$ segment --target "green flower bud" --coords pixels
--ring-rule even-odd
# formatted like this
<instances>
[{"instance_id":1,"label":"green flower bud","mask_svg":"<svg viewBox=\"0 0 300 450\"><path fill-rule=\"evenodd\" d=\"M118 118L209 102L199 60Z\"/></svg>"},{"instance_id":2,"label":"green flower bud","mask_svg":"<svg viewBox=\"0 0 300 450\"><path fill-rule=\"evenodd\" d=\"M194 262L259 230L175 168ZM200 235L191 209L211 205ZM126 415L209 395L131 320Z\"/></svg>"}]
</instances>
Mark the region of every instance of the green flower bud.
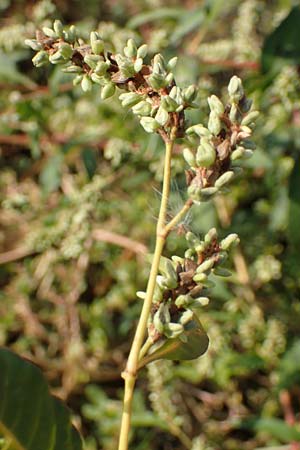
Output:
<instances>
[{"instance_id":1,"label":"green flower bud","mask_svg":"<svg viewBox=\"0 0 300 450\"><path fill-rule=\"evenodd\" d=\"M181 308L188 307L192 300L192 297L188 294L184 294L186 295L180 295L176 298L175 303L175 305L179 308Z\"/></svg>"},{"instance_id":2,"label":"green flower bud","mask_svg":"<svg viewBox=\"0 0 300 450\"><path fill-rule=\"evenodd\" d=\"M200 202L201 199L202 201L201 194L201 188L192 184L188 187L187 192L189 197L195 202ZM188 257L187 255L186 257Z\"/></svg>"},{"instance_id":3,"label":"green flower bud","mask_svg":"<svg viewBox=\"0 0 300 450\"><path fill-rule=\"evenodd\" d=\"M50 64L51 63L55 65L56 64L61 64L65 63L65 59L62 55L60 51L58 51L53 54L52 53L49 57Z\"/></svg>"},{"instance_id":4,"label":"green flower bud","mask_svg":"<svg viewBox=\"0 0 300 450\"><path fill-rule=\"evenodd\" d=\"M37 40L33 39L27 39L23 42L28 46L31 47L32 50L37 51L41 50L42 49L42 45Z\"/></svg>"},{"instance_id":5,"label":"green flower bud","mask_svg":"<svg viewBox=\"0 0 300 450\"><path fill-rule=\"evenodd\" d=\"M146 292L142 291L137 291L136 294L137 297L143 300L146 298Z\"/></svg>"},{"instance_id":6,"label":"green flower bud","mask_svg":"<svg viewBox=\"0 0 300 450\"><path fill-rule=\"evenodd\" d=\"M76 86L80 84L83 78L83 75L77 75L73 80L73 85Z\"/></svg>"},{"instance_id":7,"label":"green flower bud","mask_svg":"<svg viewBox=\"0 0 300 450\"><path fill-rule=\"evenodd\" d=\"M40 67L48 63L49 61L49 57L47 52L42 50L41 49L32 59L32 63L33 61L34 66L39 67Z\"/></svg>"},{"instance_id":8,"label":"green flower bud","mask_svg":"<svg viewBox=\"0 0 300 450\"><path fill-rule=\"evenodd\" d=\"M183 156L186 162L187 162L189 166L193 167L197 166L196 165L195 157L192 151L188 148L184 148L183 151Z\"/></svg>"},{"instance_id":9,"label":"green flower bud","mask_svg":"<svg viewBox=\"0 0 300 450\"><path fill-rule=\"evenodd\" d=\"M74 43L76 40L77 34L77 30L75 26L73 25L71 25L68 31L64 31L64 38L67 42L72 43Z\"/></svg>"},{"instance_id":10,"label":"green flower bud","mask_svg":"<svg viewBox=\"0 0 300 450\"><path fill-rule=\"evenodd\" d=\"M161 309L163 308L163 304L161 304L159 308L156 312L153 317L153 324L155 328L158 332L162 334L164 331L164 323L162 322L161 315Z\"/></svg>"},{"instance_id":11,"label":"green flower bud","mask_svg":"<svg viewBox=\"0 0 300 450\"><path fill-rule=\"evenodd\" d=\"M132 58L137 56L137 48L134 40L132 38L127 41L127 45L124 49L124 53L128 58Z\"/></svg>"},{"instance_id":12,"label":"green flower bud","mask_svg":"<svg viewBox=\"0 0 300 450\"><path fill-rule=\"evenodd\" d=\"M166 80L166 85L170 85L174 79L174 74L170 72L165 78Z\"/></svg>"},{"instance_id":13,"label":"green flower bud","mask_svg":"<svg viewBox=\"0 0 300 450\"><path fill-rule=\"evenodd\" d=\"M119 98L123 107L128 107L130 108L140 102L142 99L141 95L138 94L133 92L128 92L130 93L124 93L119 96Z\"/></svg>"},{"instance_id":14,"label":"green flower bud","mask_svg":"<svg viewBox=\"0 0 300 450\"><path fill-rule=\"evenodd\" d=\"M176 66L178 59L178 57L174 57L170 59L167 64L167 69L169 70L173 70Z\"/></svg>"},{"instance_id":15,"label":"green flower bud","mask_svg":"<svg viewBox=\"0 0 300 450\"><path fill-rule=\"evenodd\" d=\"M219 188L230 182L233 179L234 175L235 175L233 171L227 171L218 178L215 183L215 186Z\"/></svg>"},{"instance_id":16,"label":"green flower bud","mask_svg":"<svg viewBox=\"0 0 300 450\"><path fill-rule=\"evenodd\" d=\"M232 104L230 110L229 115L229 119L234 123L240 123L242 119L242 115L236 104Z\"/></svg>"},{"instance_id":17,"label":"green flower bud","mask_svg":"<svg viewBox=\"0 0 300 450\"><path fill-rule=\"evenodd\" d=\"M137 115L144 116L149 116L152 108L150 103L146 101L141 101L132 107L132 112Z\"/></svg>"},{"instance_id":18,"label":"green flower bud","mask_svg":"<svg viewBox=\"0 0 300 450\"><path fill-rule=\"evenodd\" d=\"M110 65L108 62L105 62L101 60L97 63L95 70L95 73L100 76L101 76L105 75Z\"/></svg>"},{"instance_id":19,"label":"green flower bud","mask_svg":"<svg viewBox=\"0 0 300 450\"><path fill-rule=\"evenodd\" d=\"M213 267L215 263L215 259L214 258L210 258L206 260L203 263L198 266L196 272L197 274L202 273L208 271Z\"/></svg>"},{"instance_id":20,"label":"green flower bud","mask_svg":"<svg viewBox=\"0 0 300 450\"><path fill-rule=\"evenodd\" d=\"M156 54L153 59L153 63L152 67L153 73L161 74L165 74L166 70L165 60L161 54Z\"/></svg>"},{"instance_id":21,"label":"green flower bud","mask_svg":"<svg viewBox=\"0 0 300 450\"><path fill-rule=\"evenodd\" d=\"M240 241L238 235L234 233L230 234L224 239L220 242L220 248L225 251L226 251L235 246L239 244Z\"/></svg>"},{"instance_id":22,"label":"green flower bud","mask_svg":"<svg viewBox=\"0 0 300 450\"><path fill-rule=\"evenodd\" d=\"M178 105L175 100L170 97L167 95L163 96L162 97L161 104L164 108L166 111L171 112L175 112L178 107Z\"/></svg>"},{"instance_id":23,"label":"green flower bud","mask_svg":"<svg viewBox=\"0 0 300 450\"><path fill-rule=\"evenodd\" d=\"M204 273L196 273L196 275L194 275L193 280L194 281L198 283L204 283L206 281L207 277L208 276Z\"/></svg>"},{"instance_id":24,"label":"green flower bud","mask_svg":"<svg viewBox=\"0 0 300 450\"><path fill-rule=\"evenodd\" d=\"M182 264L184 262L184 258L174 255L171 257L172 261L174 261L175 263Z\"/></svg>"},{"instance_id":25,"label":"green flower bud","mask_svg":"<svg viewBox=\"0 0 300 450\"><path fill-rule=\"evenodd\" d=\"M64 32L62 22L59 20L55 20L53 26L53 28L55 32L58 37L62 38L64 37L63 30Z\"/></svg>"},{"instance_id":26,"label":"green flower bud","mask_svg":"<svg viewBox=\"0 0 300 450\"><path fill-rule=\"evenodd\" d=\"M213 135L217 136L220 132L222 128L222 124L218 114L217 114L213 111L212 111L209 116L208 124L208 128Z\"/></svg>"},{"instance_id":27,"label":"green flower bud","mask_svg":"<svg viewBox=\"0 0 300 450\"><path fill-rule=\"evenodd\" d=\"M74 65L69 65L71 66L68 66L64 68L62 68L62 71L66 73L82 73L82 68L78 66Z\"/></svg>"},{"instance_id":28,"label":"green flower bud","mask_svg":"<svg viewBox=\"0 0 300 450\"><path fill-rule=\"evenodd\" d=\"M246 115L243 119L241 123L243 125L248 125L255 121L258 117L259 115L259 111L258 111L254 110L256 111L252 111Z\"/></svg>"},{"instance_id":29,"label":"green flower bud","mask_svg":"<svg viewBox=\"0 0 300 450\"><path fill-rule=\"evenodd\" d=\"M114 95L116 88L114 83L110 82L109 82L102 88L101 93L101 99L104 100Z\"/></svg>"},{"instance_id":30,"label":"green flower bud","mask_svg":"<svg viewBox=\"0 0 300 450\"><path fill-rule=\"evenodd\" d=\"M205 234L204 241L206 244L210 244L213 241L217 240L218 236L218 235L217 231L215 227L213 227Z\"/></svg>"},{"instance_id":31,"label":"green flower bud","mask_svg":"<svg viewBox=\"0 0 300 450\"><path fill-rule=\"evenodd\" d=\"M198 308L204 306L206 306L209 302L209 298L205 297L197 297L199 298L195 298L191 304L191 307L194 308Z\"/></svg>"},{"instance_id":32,"label":"green flower bud","mask_svg":"<svg viewBox=\"0 0 300 450\"><path fill-rule=\"evenodd\" d=\"M155 116L155 120L162 126L166 125L167 122L169 118L168 112L160 105L160 106Z\"/></svg>"},{"instance_id":33,"label":"green flower bud","mask_svg":"<svg viewBox=\"0 0 300 450\"><path fill-rule=\"evenodd\" d=\"M198 91L196 86L194 85L190 85L190 86L186 88L183 92L183 96L185 101L188 103L192 103L195 99L197 96Z\"/></svg>"},{"instance_id":34,"label":"green flower bud","mask_svg":"<svg viewBox=\"0 0 300 450\"><path fill-rule=\"evenodd\" d=\"M146 56L148 51L148 45L146 44L144 44L140 46L137 51L137 58L142 58L143 60Z\"/></svg>"},{"instance_id":35,"label":"green flower bud","mask_svg":"<svg viewBox=\"0 0 300 450\"><path fill-rule=\"evenodd\" d=\"M133 62L127 58L119 54L115 54L115 59L124 78L130 78L134 76L135 74L134 68L133 66Z\"/></svg>"},{"instance_id":36,"label":"green flower bud","mask_svg":"<svg viewBox=\"0 0 300 450\"><path fill-rule=\"evenodd\" d=\"M214 275L224 277L228 277L232 275L232 273L228 270L224 268L220 267L217 267L213 269L213 271Z\"/></svg>"},{"instance_id":37,"label":"green flower bud","mask_svg":"<svg viewBox=\"0 0 300 450\"><path fill-rule=\"evenodd\" d=\"M201 240L193 233L190 231L188 231L185 236L187 242L190 247L194 248L199 245L201 244Z\"/></svg>"},{"instance_id":38,"label":"green flower bud","mask_svg":"<svg viewBox=\"0 0 300 450\"><path fill-rule=\"evenodd\" d=\"M248 159L252 157L254 152L252 151L254 150L249 149L245 149L244 152L243 157L246 159Z\"/></svg>"},{"instance_id":39,"label":"green flower bud","mask_svg":"<svg viewBox=\"0 0 300 450\"><path fill-rule=\"evenodd\" d=\"M184 254L184 257L187 258L192 258L195 252L194 253L194 249L193 249L189 248L191 249L187 249Z\"/></svg>"},{"instance_id":40,"label":"green flower bud","mask_svg":"<svg viewBox=\"0 0 300 450\"><path fill-rule=\"evenodd\" d=\"M164 334L169 338L173 339L179 336L184 330L184 329L183 325L176 323L169 323L164 325Z\"/></svg>"},{"instance_id":41,"label":"green flower bud","mask_svg":"<svg viewBox=\"0 0 300 450\"><path fill-rule=\"evenodd\" d=\"M241 158L244 154L245 150L244 147L239 146L238 148L237 146L237 149L233 151L230 157L232 161L234 161Z\"/></svg>"},{"instance_id":42,"label":"green flower bud","mask_svg":"<svg viewBox=\"0 0 300 450\"><path fill-rule=\"evenodd\" d=\"M244 90L243 88L241 79L236 76L233 76L230 81L228 87L228 92L231 99L233 101L237 103L238 102L243 98L244 94Z\"/></svg>"},{"instance_id":43,"label":"green flower bud","mask_svg":"<svg viewBox=\"0 0 300 450\"><path fill-rule=\"evenodd\" d=\"M191 310L187 310L182 313L180 318L179 320L180 324L185 325L190 321L191 321L194 315L194 314Z\"/></svg>"},{"instance_id":44,"label":"green flower bud","mask_svg":"<svg viewBox=\"0 0 300 450\"><path fill-rule=\"evenodd\" d=\"M208 139L202 137L201 142L201 143L197 150L196 157L196 161L198 166L201 167L211 167L214 163L216 159L216 152L214 147L210 143Z\"/></svg>"},{"instance_id":45,"label":"green flower bud","mask_svg":"<svg viewBox=\"0 0 300 450\"><path fill-rule=\"evenodd\" d=\"M84 92L88 92L91 91L92 87L92 82L89 76L88 75L84 75L81 82L81 87Z\"/></svg>"},{"instance_id":46,"label":"green flower bud","mask_svg":"<svg viewBox=\"0 0 300 450\"><path fill-rule=\"evenodd\" d=\"M140 72L141 68L142 70L143 63L143 59L141 58L137 58L134 63L134 69L136 73Z\"/></svg>"},{"instance_id":47,"label":"green flower bud","mask_svg":"<svg viewBox=\"0 0 300 450\"><path fill-rule=\"evenodd\" d=\"M167 84L166 80L164 76L158 73L153 73L147 78L148 83L153 89L158 90L166 86Z\"/></svg>"},{"instance_id":48,"label":"green flower bud","mask_svg":"<svg viewBox=\"0 0 300 450\"><path fill-rule=\"evenodd\" d=\"M105 84L103 79L104 78L99 76L95 73L92 73L91 76L91 78L93 82L102 86Z\"/></svg>"},{"instance_id":49,"label":"green flower bud","mask_svg":"<svg viewBox=\"0 0 300 450\"><path fill-rule=\"evenodd\" d=\"M224 106L220 99L217 96L213 95L207 99L211 111L218 115L218 116L223 114L224 112Z\"/></svg>"},{"instance_id":50,"label":"green flower bud","mask_svg":"<svg viewBox=\"0 0 300 450\"><path fill-rule=\"evenodd\" d=\"M154 302L158 302L162 301L163 295L163 291L159 285L157 283L154 289L153 300Z\"/></svg>"},{"instance_id":51,"label":"green flower bud","mask_svg":"<svg viewBox=\"0 0 300 450\"><path fill-rule=\"evenodd\" d=\"M160 125L154 118L150 117L142 117L140 121L141 124L145 131L149 133L152 133L156 131L160 128Z\"/></svg>"},{"instance_id":52,"label":"green flower bud","mask_svg":"<svg viewBox=\"0 0 300 450\"><path fill-rule=\"evenodd\" d=\"M190 127L186 130L187 135L191 134L195 134L200 137L206 137L208 138L212 136L211 132L205 127L201 124L197 124Z\"/></svg>"},{"instance_id":53,"label":"green flower bud","mask_svg":"<svg viewBox=\"0 0 300 450\"><path fill-rule=\"evenodd\" d=\"M57 36L56 32L52 29L48 27L43 27L42 30L45 35L51 38L56 39L57 39L58 36Z\"/></svg>"},{"instance_id":54,"label":"green flower bud","mask_svg":"<svg viewBox=\"0 0 300 450\"><path fill-rule=\"evenodd\" d=\"M84 61L91 69L95 70L99 61L101 61L101 57L98 55L88 54L84 56Z\"/></svg>"},{"instance_id":55,"label":"green flower bud","mask_svg":"<svg viewBox=\"0 0 300 450\"><path fill-rule=\"evenodd\" d=\"M68 59L70 59L73 53L73 49L72 48L68 43L61 43L58 48L59 48L59 51L63 58L67 60Z\"/></svg>"}]
</instances>

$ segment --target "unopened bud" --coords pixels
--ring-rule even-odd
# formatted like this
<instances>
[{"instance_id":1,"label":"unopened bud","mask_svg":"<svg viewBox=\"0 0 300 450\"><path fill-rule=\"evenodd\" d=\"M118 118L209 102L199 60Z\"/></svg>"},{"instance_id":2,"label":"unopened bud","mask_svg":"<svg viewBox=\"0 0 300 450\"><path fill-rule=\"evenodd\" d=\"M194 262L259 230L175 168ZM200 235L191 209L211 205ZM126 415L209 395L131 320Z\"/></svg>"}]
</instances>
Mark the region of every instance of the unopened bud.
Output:
<instances>
[{"instance_id":1,"label":"unopened bud","mask_svg":"<svg viewBox=\"0 0 300 450\"><path fill-rule=\"evenodd\" d=\"M228 183L233 179L234 175L235 175L233 171L227 171L218 178L215 183L215 186L219 188L224 186L224 185Z\"/></svg>"},{"instance_id":2,"label":"unopened bud","mask_svg":"<svg viewBox=\"0 0 300 450\"><path fill-rule=\"evenodd\" d=\"M225 251L226 251L234 246L238 245L238 244L240 241L238 235L234 233L233 233L231 234L230 234L224 239L220 242L220 248Z\"/></svg>"},{"instance_id":3,"label":"unopened bud","mask_svg":"<svg viewBox=\"0 0 300 450\"><path fill-rule=\"evenodd\" d=\"M138 48L137 53L137 58L142 58L143 60L146 56L148 51L148 47L147 44L144 44Z\"/></svg>"},{"instance_id":4,"label":"unopened bud","mask_svg":"<svg viewBox=\"0 0 300 450\"><path fill-rule=\"evenodd\" d=\"M152 133L156 131L160 128L160 125L154 118L150 117L142 117L140 121L141 124L145 131L149 133Z\"/></svg>"},{"instance_id":5,"label":"unopened bud","mask_svg":"<svg viewBox=\"0 0 300 450\"><path fill-rule=\"evenodd\" d=\"M209 97L207 101L212 112L219 116L220 115L224 113L224 106L220 99L217 96L213 95Z\"/></svg>"},{"instance_id":6,"label":"unopened bud","mask_svg":"<svg viewBox=\"0 0 300 450\"><path fill-rule=\"evenodd\" d=\"M115 85L111 82L109 82L102 88L101 93L101 99L104 100L114 95L116 89Z\"/></svg>"},{"instance_id":7,"label":"unopened bud","mask_svg":"<svg viewBox=\"0 0 300 450\"><path fill-rule=\"evenodd\" d=\"M232 100L233 101L237 103L240 99L241 100L244 95L244 90L243 88L241 79L236 76L233 76L230 81L228 87L228 91L229 95Z\"/></svg>"},{"instance_id":8,"label":"unopened bud","mask_svg":"<svg viewBox=\"0 0 300 450\"><path fill-rule=\"evenodd\" d=\"M53 26L53 28L58 37L62 38L63 36L63 26L61 21L59 20L55 20Z\"/></svg>"},{"instance_id":9,"label":"unopened bud","mask_svg":"<svg viewBox=\"0 0 300 450\"><path fill-rule=\"evenodd\" d=\"M92 88L92 82L89 76L88 75L84 75L82 80L81 83L81 87L84 92L87 92L91 90Z\"/></svg>"}]
</instances>

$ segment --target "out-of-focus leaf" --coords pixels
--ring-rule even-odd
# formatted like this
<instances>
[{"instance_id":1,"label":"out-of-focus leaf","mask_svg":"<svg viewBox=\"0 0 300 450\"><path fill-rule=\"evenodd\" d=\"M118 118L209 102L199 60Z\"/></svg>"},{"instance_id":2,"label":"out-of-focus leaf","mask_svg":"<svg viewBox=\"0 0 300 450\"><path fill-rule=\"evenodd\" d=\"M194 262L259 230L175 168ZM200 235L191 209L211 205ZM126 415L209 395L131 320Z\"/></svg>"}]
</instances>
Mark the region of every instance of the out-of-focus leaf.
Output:
<instances>
[{"instance_id":1,"label":"out-of-focus leaf","mask_svg":"<svg viewBox=\"0 0 300 450\"><path fill-rule=\"evenodd\" d=\"M48 160L41 173L40 177L40 181L46 193L52 192L58 188L60 184L61 178L61 170L63 158L64 157L61 154L55 155Z\"/></svg>"},{"instance_id":2,"label":"out-of-focus leaf","mask_svg":"<svg viewBox=\"0 0 300 450\"><path fill-rule=\"evenodd\" d=\"M279 367L279 380L278 389L287 389L291 387L300 383L300 340L297 340L281 359Z\"/></svg>"},{"instance_id":3,"label":"out-of-focus leaf","mask_svg":"<svg viewBox=\"0 0 300 450\"><path fill-rule=\"evenodd\" d=\"M174 44L179 41L185 36L201 26L205 21L206 17L205 10L202 8L196 10L192 10L185 14L180 21L179 25L175 29L171 36L171 43Z\"/></svg>"},{"instance_id":4,"label":"out-of-focus leaf","mask_svg":"<svg viewBox=\"0 0 300 450\"><path fill-rule=\"evenodd\" d=\"M29 88L33 88L37 85L28 77L18 71L15 59L6 54L5 54L0 51L0 80L11 84L15 83L19 83Z\"/></svg>"},{"instance_id":5,"label":"out-of-focus leaf","mask_svg":"<svg viewBox=\"0 0 300 450\"><path fill-rule=\"evenodd\" d=\"M300 157L298 156L295 162L295 165L291 174L289 184L289 200L290 198L289 207L288 234L288 238L293 248L299 248L300 244L300 232L299 228L300 220Z\"/></svg>"},{"instance_id":6,"label":"out-of-focus leaf","mask_svg":"<svg viewBox=\"0 0 300 450\"><path fill-rule=\"evenodd\" d=\"M293 441L300 441L300 429L294 425L294 427L289 425L281 419L271 418L261 418L259 419L255 419L243 422L242 426L248 428L253 429L257 432L264 432L269 434L273 437L279 440L284 443L290 443Z\"/></svg>"},{"instance_id":7,"label":"out-of-focus leaf","mask_svg":"<svg viewBox=\"0 0 300 450\"><path fill-rule=\"evenodd\" d=\"M92 178L96 171L97 163L97 159L94 151L91 149L85 148L87 149L83 149L83 151L81 153L82 158L85 168L90 179Z\"/></svg>"},{"instance_id":8,"label":"out-of-focus leaf","mask_svg":"<svg viewBox=\"0 0 300 450\"><path fill-rule=\"evenodd\" d=\"M295 6L288 15L272 33L265 40L262 52L261 61L262 69L263 71L276 70L282 67L283 60L287 60L296 64L300 63L300 6Z\"/></svg>"},{"instance_id":9,"label":"out-of-focus leaf","mask_svg":"<svg viewBox=\"0 0 300 450\"><path fill-rule=\"evenodd\" d=\"M70 413L60 401L50 395L47 383L40 370L34 365L6 349L0 349L0 364L1 368L0 375L0 434L11 444L7 447L19 450L67 450L82 450L81 437L72 425L70 419Z\"/></svg>"},{"instance_id":10,"label":"out-of-focus leaf","mask_svg":"<svg viewBox=\"0 0 300 450\"><path fill-rule=\"evenodd\" d=\"M136 28L147 23L152 22L157 20L170 19L177 19L181 17L186 11L185 9L181 8L161 8L157 9L138 14L128 21L127 26L130 28Z\"/></svg>"},{"instance_id":11,"label":"out-of-focus leaf","mask_svg":"<svg viewBox=\"0 0 300 450\"><path fill-rule=\"evenodd\" d=\"M144 358L141 363L142 367L150 362L158 359L179 360L190 360L198 358L205 353L208 347L209 341L208 337L201 324L198 318L195 315L193 319L186 324L184 334L188 340L184 343L180 338L168 339L162 343L158 343L156 349L149 355Z\"/></svg>"}]
</instances>

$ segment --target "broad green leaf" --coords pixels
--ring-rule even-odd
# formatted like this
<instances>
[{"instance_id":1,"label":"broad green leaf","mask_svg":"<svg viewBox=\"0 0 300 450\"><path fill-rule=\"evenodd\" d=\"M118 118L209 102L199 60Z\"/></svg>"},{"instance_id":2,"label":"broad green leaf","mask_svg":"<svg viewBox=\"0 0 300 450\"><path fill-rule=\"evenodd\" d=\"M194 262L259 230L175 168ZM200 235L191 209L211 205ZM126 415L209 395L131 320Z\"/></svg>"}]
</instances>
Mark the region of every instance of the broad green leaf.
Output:
<instances>
[{"instance_id":1,"label":"broad green leaf","mask_svg":"<svg viewBox=\"0 0 300 450\"><path fill-rule=\"evenodd\" d=\"M159 359L178 360L190 360L198 358L205 353L208 347L209 341L208 337L201 324L198 318L195 315L193 319L186 324L184 334L188 340L184 343L180 338L168 339L164 339L164 341L157 344L152 352L141 361L141 367L152 361Z\"/></svg>"},{"instance_id":2,"label":"broad green leaf","mask_svg":"<svg viewBox=\"0 0 300 450\"><path fill-rule=\"evenodd\" d=\"M51 395L46 381L42 373L35 365L6 349L0 349L0 435L6 439L7 450L82 450L81 437L72 425L70 419L70 412L60 401Z\"/></svg>"},{"instance_id":3,"label":"broad green leaf","mask_svg":"<svg viewBox=\"0 0 300 450\"><path fill-rule=\"evenodd\" d=\"M263 47L261 59L262 68L265 72L272 69L276 71L282 68L282 63L286 64L287 60L296 64L299 64L300 60L300 29L299 25L300 21L300 6L295 6L284 20L280 24L266 39Z\"/></svg>"}]
</instances>

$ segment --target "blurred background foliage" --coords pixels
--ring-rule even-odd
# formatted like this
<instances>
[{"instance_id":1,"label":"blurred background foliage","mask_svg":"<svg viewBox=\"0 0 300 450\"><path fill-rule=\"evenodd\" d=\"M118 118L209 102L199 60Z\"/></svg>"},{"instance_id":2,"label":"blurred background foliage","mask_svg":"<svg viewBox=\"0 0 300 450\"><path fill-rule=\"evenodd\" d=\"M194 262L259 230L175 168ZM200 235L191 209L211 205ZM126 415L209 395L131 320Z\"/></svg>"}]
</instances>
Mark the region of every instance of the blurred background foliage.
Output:
<instances>
[{"instance_id":1,"label":"blurred background foliage","mask_svg":"<svg viewBox=\"0 0 300 450\"><path fill-rule=\"evenodd\" d=\"M149 268L144 255L152 249L160 194L163 148L158 136L146 135L133 115L121 109L117 97L106 102L100 100L96 85L88 95L71 85L71 77L55 67L34 69L31 62L32 52L24 46L24 39L33 37L36 28L49 25L54 18L78 25L84 37L97 28L115 51L120 51L129 37L148 44L152 53L161 52L168 57L178 55L177 82L182 85L198 84L200 111L190 113L189 121L206 121L208 109L206 98L212 93L221 94L233 73L243 78L247 93L261 112L255 136L258 148L230 194L193 211L168 241L166 255L184 253L184 228L200 234L215 225L222 235L238 231L242 244L233 254L234 276L227 281L217 281L213 300L200 316L210 338L210 347L206 355L195 361L178 363L157 361L141 372L135 398L131 448L138 450L252 450L266 447L296 450L300 448L300 305L299 301L300 199L300 10L297 2L289 0L228 0L138 0L101 1L65 0L0 0L0 141L1 185L0 238L0 345L8 347L38 364L47 376L54 393L64 399L74 412L74 420L86 439L87 450L112 450L116 448L121 406L122 384L120 377L141 306L134 293L144 288ZM185 197L184 162L179 144L175 150L170 217L181 207Z\"/></svg>"}]
</instances>

